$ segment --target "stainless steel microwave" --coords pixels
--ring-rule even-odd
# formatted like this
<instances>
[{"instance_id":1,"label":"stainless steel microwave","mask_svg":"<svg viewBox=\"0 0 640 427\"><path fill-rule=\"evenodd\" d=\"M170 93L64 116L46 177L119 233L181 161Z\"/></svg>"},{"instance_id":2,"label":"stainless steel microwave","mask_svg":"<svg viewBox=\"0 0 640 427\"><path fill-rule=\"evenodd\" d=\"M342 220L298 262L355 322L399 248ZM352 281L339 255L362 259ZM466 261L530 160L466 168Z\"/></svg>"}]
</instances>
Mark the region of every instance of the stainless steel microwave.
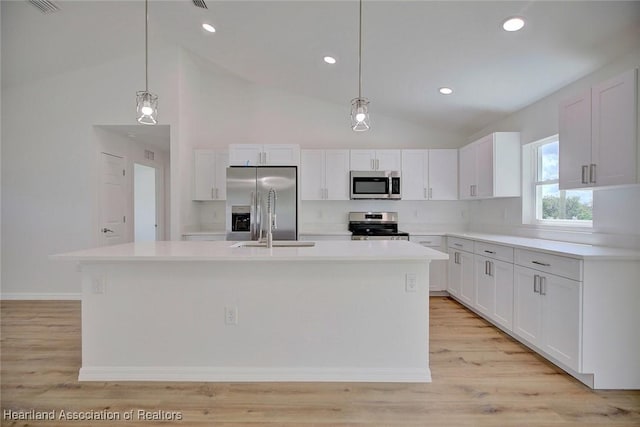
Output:
<instances>
[{"instance_id":1,"label":"stainless steel microwave","mask_svg":"<svg viewBox=\"0 0 640 427\"><path fill-rule=\"evenodd\" d=\"M401 199L401 176L399 171L350 171L350 197L352 200L361 199L390 199L397 200Z\"/></svg>"}]
</instances>

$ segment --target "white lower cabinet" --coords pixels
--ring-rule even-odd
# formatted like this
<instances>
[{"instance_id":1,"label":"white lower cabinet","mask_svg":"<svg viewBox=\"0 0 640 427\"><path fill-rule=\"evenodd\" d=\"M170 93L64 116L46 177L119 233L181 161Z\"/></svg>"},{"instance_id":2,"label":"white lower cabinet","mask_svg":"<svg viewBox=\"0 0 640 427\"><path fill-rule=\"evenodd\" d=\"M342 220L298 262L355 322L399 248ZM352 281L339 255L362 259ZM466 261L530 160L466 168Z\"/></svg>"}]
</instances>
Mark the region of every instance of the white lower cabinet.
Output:
<instances>
[{"instance_id":1,"label":"white lower cabinet","mask_svg":"<svg viewBox=\"0 0 640 427\"><path fill-rule=\"evenodd\" d=\"M467 304L472 305L474 298L474 271L473 254L464 251L453 249L449 249L449 264L448 275L449 279L447 288L448 292Z\"/></svg>"},{"instance_id":2,"label":"white lower cabinet","mask_svg":"<svg viewBox=\"0 0 640 427\"><path fill-rule=\"evenodd\" d=\"M577 281L516 265L515 272L515 325L513 331L520 338L543 351L575 371L580 371L580 352L582 289L582 282Z\"/></svg>"},{"instance_id":3,"label":"white lower cabinet","mask_svg":"<svg viewBox=\"0 0 640 427\"><path fill-rule=\"evenodd\" d=\"M638 280L640 276L640 262L638 252L607 248L593 248L595 255L576 255L585 249L582 245L556 244L576 252L566 252L558 250L538 249L539 240L531 239L532 246L513 247L499 240L476 240L448 235L449 265L449 278L447 290L451 296L590 387L597 389L640 389L640 335L637 330L640 323L640 311L637 306L640 299ZM542 245L548 247L553 243L547 242Z\"/></svg>"},{"instance_id":4,"label":"white lower cabinet","mask_svg":"<svg viewBox=\"0 0 640 427\"><path fill-rule=\"evenodd\" d=\"M447 288L447 261L441 260L431 261L429 265L429 291L445 291ZM417 243L423 246L431 248L438 251L447 252L442 247L442 236L438 235L412 235L410 237L410 241Z\"/></svg>"},{"instance_id":5,"label":"white lower cabinet","mask_svg":"<svg viewBox=\"0 0 640 427\"><path fill-rule=\"evenodd\" d=\"M514 269L513 264L506 262L493 259L483 256L475 255L475 290L476 294L474 307L484 315L508 329L511 330L513 317L513 277Z\"/></svg>"}]
</instances>

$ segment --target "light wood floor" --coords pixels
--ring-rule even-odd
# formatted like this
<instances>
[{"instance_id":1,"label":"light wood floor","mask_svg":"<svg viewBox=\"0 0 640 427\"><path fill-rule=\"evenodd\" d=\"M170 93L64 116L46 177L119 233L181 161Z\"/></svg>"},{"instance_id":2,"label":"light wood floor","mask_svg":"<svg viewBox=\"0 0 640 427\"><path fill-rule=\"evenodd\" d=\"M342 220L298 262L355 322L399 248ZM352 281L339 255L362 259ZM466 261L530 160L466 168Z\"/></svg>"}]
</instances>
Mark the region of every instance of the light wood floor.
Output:
<instances>
[{"instance_id":1,"label":"light wood floor","mask_svg":"<svg viewBox=\"0 0 640 427\"><path fill-rule=\"evenodd\" d=\"M78 383L77 376L81 361L80 342L80 302L48 302L6 301L1 302L1 410L72 411L111 411L123 413L131 410L180 411L184 421L172 424L187 426L263 425L276 426L346 425L412 426L640 426L640 391L592 391L448 298L431 298L431 365L433 382L429 384L337 383L117 383L88 382ZM159 423L150 421L91 422L73 421L64 422L10 421L3 418L2 425L151 426Z\"/></svg>"}]
</instances>

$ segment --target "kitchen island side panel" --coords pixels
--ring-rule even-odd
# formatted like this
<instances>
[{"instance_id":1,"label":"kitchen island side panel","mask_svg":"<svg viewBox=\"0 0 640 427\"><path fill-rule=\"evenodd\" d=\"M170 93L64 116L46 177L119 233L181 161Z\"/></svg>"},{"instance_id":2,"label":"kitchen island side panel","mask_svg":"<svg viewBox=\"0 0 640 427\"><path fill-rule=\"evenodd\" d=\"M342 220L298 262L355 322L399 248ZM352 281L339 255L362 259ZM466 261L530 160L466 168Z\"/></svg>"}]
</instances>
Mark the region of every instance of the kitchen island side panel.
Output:
<instances>
[{"instance_id":1,"label":"kitchen island side panel","mask_svg":"<svg viewBox=\"0 0 640 427\"><path fill-rule=\"evenodd\" d=\"M294 381L375 381L430 382L429 360L428 261L396 261L374 261L343 262L327 261L271 262L267 261L239 262L109 262L83 263L82 338L82 367L79 380ZM237 324L227 324L225 309L236 310ZM415 276L415 287L407 285Z\"/></svg>"}]
</instances>

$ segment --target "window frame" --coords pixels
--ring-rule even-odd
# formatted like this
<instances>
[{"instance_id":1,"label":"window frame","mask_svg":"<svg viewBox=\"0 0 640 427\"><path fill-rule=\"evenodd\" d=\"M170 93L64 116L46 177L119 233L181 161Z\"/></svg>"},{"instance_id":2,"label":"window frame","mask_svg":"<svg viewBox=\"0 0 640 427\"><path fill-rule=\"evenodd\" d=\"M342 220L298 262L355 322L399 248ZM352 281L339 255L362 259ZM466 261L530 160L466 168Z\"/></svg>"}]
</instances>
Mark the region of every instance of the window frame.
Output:
<instances>
[{"instance_id":1,"label":"window frame","mask_svg":"<svg viewBox=\"0 0 640 427\"><path fill-rule=\"evenodd\" d=\"M540 147L557 141L560 145L559 136L557 134L532 142L523 146L523 212L523 224L528 224L533 226L553 228L555 230L565 228L576 231L593 231L593 220L549 219L538 219L541 215L542 203L538 203L538 189L545 185L559 185L559 179L547 180L543 181L539 180L541 174L542 162ZM559 190L561 195L565 195L567 190Z\"/></svg>"}]
</instances>

